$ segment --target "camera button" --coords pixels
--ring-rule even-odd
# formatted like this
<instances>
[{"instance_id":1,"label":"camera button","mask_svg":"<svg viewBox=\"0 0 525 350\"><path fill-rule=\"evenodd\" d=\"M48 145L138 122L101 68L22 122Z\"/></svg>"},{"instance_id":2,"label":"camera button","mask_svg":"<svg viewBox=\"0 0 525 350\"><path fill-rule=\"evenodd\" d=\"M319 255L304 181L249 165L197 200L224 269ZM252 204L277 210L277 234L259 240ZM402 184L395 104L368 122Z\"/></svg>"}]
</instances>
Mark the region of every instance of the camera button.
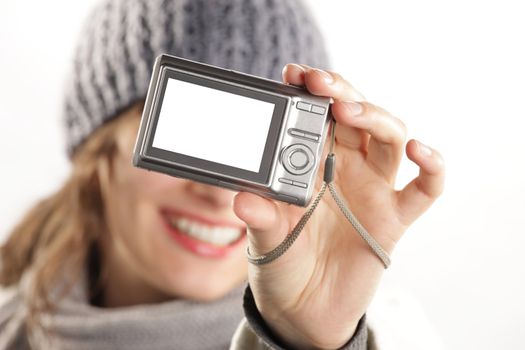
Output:
<instances>
[{"instance_id":1,"label":"camera button","mask_svg":"<svg viewBox=\"0 0 525 350\"><path fill-rule=\"evenodd\" d=\"M306 145L302 144L293 144L283 149L281 156L281 160L283 164L285 169L290 173L295 175L299 175L307 173L315 164L315 156L313 152Z\"/></svg>"},{"instance_id":2,"label":"camera button","mask_svg":"<svg viewBox=\"0 0 525 350\"><path fill-rule=\"evenodd\" d=\"M325 113L325 108L321 106L313 105L311 109L311 112L317 114L321 114L321 115Z\"/></svg>"},{"instance_id":3,"label":"camera button","mask_svg":"<svg viewBox=\"0 0 525 350\"><path fill-rule=\"evenodd\" d=\"M312 141L318 142L320 137L320 135L305 131L293 128L289 128L291 129L288 129L288 132L291 136L303 138L307 140Z\"/></svg>"},{"instance_id":4,"label":"camera button","mask_svg":"<svg viewBox=\"0 0 525 350\"><path fill-rule=\"evenodd\" d=\"M291 185L293 185L293 181L285 178L279 178L278 180L279 182Z\"/></svg>"},{"instance_id":5,"label":"camera button","mask_svg":"<svg viewBox=\"0 0 525 350\"><path fill-rule=\"evenodd\" d=\"M312 105L310 103L302 102L298 102L296 105L297 109L298 109L310 112Z\"/></svg>"},{"instance_id":6,"label":"camera button","mask_svg":"<svg viewBox=\"0 0 525 350\"><path fill-rule=\"evenodd\" d=\"M293 185L296 186L303 188L307 188L307 184L305 183L300 182L296 181L293 181Z\"/></svg>"},{"instance_id":7,"label":"camera button","mask_svg":"<svg viewBox=\"0 0 525 350\"><path fill-rule=\"evenodd\" d=\"M304 136L306 139L318 142L319 140L319 135L306 133L305 132Z\"/></svg>"},{"instance_id":8,"label":"camera button","mask_svg":"<svg viewBox=\"0 0 525 350\"><path fill-rule=\"evenodd\" d=\"M309 158L307 153L302 149L294 149L289 155L289 162L295 169L300 170L304 169L308 164L309 162Z\"/></svg>"},{"instance_id":9,"label":"camera button","mask_svg":"<svg viewBox=\"0 0 525 350\"><path fill-rule=\"evenodd\" d=\"M296 129L289 129L288 131L290 135L298 137L304 137L306 136L305 133Z\"/></svg>"}]
</instances>

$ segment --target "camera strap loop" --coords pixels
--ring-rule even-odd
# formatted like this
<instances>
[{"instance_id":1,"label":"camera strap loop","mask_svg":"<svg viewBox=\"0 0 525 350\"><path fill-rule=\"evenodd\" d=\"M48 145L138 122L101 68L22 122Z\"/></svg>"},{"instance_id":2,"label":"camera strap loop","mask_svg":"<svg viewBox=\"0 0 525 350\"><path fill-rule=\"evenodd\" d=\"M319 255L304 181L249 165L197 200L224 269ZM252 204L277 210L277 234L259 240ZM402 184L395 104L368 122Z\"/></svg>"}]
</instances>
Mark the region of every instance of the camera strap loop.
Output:
<instances>
[{"instance_id":1,"label":"camera strap loop","mask_svg":"<svg viewBox=\"0 0 525 350\"><path fill-rule=\"evenodd\" d=\"M389 255L371 235L366 230L360 223L337 192L333 182L335 167L335 155L333 152L335 141L335 120L332 120L332 131L330 147L330 151L325 162L325 167L322 186L318 194L306 212L293 229L278 246L271 251L265 254L257 256L252 256L248 245L247 252L247 258L249 262L255 265L262 265L267 264L275 260L285 253L292 245L304 228L319 203L325 192L327 187L334 200L344 215L358 233L369 246L381 261L386 269L388 268L391 262Z\"/></svg>"}]
</instances>

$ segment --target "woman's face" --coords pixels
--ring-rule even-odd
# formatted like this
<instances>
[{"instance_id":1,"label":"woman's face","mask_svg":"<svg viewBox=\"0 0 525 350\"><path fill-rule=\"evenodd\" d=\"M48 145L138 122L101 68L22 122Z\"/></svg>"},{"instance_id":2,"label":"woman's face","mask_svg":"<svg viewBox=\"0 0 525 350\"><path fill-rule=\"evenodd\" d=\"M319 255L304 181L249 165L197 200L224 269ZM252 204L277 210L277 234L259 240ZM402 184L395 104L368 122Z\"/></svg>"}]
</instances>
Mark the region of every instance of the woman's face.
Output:
<instances>
[{"instance_id":1,"label":"woman's face","mask_svg":"<svg viewBox=\"0 0 525 350\"><path fill-rule=\"evenodd\" d=\"M119 128L116 136L119 150L108 173L104 194L109 234L103 244L104 264L108 271L105 299L111 304L130 304L154 302L177 297L199 300L212 300L222 296L243 282L246 278L247 264L245 257L246 231L244 223L235 216L232 207L234 192L133 167L131 162L133 147L138 127L140 108L135 108L128 112L137 115ZM123 300L122 293L131 293L127 300Z\"/></svg>"}]
</instances>

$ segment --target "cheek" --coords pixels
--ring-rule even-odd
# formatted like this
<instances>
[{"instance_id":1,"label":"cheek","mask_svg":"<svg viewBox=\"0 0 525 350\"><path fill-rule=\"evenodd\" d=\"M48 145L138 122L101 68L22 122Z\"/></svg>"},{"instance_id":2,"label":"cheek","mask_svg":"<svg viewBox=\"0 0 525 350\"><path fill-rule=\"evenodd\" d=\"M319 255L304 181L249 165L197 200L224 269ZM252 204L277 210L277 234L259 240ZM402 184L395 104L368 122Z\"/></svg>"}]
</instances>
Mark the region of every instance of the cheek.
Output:
<instances>
[{"instance_id":1,"label":"cheek","mask_svg":"<svg viewBox=\"0 0 525 350\"><path fill-rule=\"evenodd\" d=\"M184 180L171 177L167 175L134 167L130 163L124 164L120 163L120 167L115 172L114 185L115 195L119 200L128 210L133 208L133 215L139 219L140 213L136 207L141 206L158 207L181 194L184 189L185 184ZM128 212L128 216L132 214Z\"/></svg>"},{"instance_id":2,"label":"cheek","mask_svg":"<svg viewBox=\"0 0 525 350\"><path fill-rule=\"evenodd\" d=\"M138 195L146 197L150 196L154 198L164 193L169 189L172 191L183 186L183 180L174 178L167 175L130 166L125 173L123 177L120 181L128 187L132 187L136 189Z\"/></svg>"},{"instance_id":3,"label":"cheek","mask_svg":"<svg viewBox=\"0 0 525 350\"><path fill-rule=\"evenodd\" d=\"M160 218L160 210L164 205L183 200L187 194L187 181L162 174L133 167L125 158L115 162L115 170L111 188L110 209L110 219L113 223L111 230L118 247L116 253L123 261L125 266L131 269L143 280L153 287L170 295L201 299L212 299L224 294L246 279L247 269L244 253L244 247L223 262L199 258L185 252L171 242L164 230L163 222Z\"/></svg>"},{"instance_id":4,"label":"cheek","mask_svg":"<svg viewBox=\"0 0 525 350\"><path fill-rule=\"evenodd\" d=\"M114 234L126 241L126 245L136 247L136 251L142 250L142 254L153 242L146 242L154 237L152 233L159 230L159 209L166 200L180 192L184 185L182 181L165 175L136 168L129 164L118 163L119 168L115 168L114 180L111 187L111 197L109 201L111 205L110 211L116 225Z\"/></svg>"},{"instance_id":5,"label":"cheek","mask_svg":"<svg viewBox=\"0 0 525 350\"><path fill-rule=\"evenodd\" d=\"M106 193L106 212L111 235L120 255L127 260L134 260L146 265L151 265L159 244L158 231L162 229L159 217L159 208L166 197L171 196L182 187L182 184L165 175L133 167L126 157L118 157L114 163L112 177Z\"/></svg>"},{"instance_id":6,"label":"cheek","mask_svg":"<svg viewBox=\"0 0 525 350\"><path fill-rule=\"evenodd\" d=\"M115 162L114 171L115 169L115 183L120 190L127 192L140 200L150 200L154 201L161 200L167 191L177 191L181 189L183 185L183 181L163 174L138 168L132 165L133 151L135 139L139 124L129 127L129 129L125 129L117 136L118 142L119 154Z\"/></svg>"}]
</instances>

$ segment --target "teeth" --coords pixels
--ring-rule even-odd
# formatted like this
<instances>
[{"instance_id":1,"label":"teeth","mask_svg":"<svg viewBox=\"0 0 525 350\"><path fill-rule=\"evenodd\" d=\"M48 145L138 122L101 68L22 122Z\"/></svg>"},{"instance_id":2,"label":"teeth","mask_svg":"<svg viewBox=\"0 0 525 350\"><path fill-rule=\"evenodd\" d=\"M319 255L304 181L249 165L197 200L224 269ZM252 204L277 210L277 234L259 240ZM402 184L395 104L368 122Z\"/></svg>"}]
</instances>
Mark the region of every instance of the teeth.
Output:
<instances>
[{"instance_id":1,"label":"teeth","mask_svg":"<svg viewBox=\"0 0 525 350\"><path fill-rule=\"evenodd\" d=\"M215 227L211 227L183 218L177 219L173 218L169 221L173 227L190 236L215 245L225 246L237 240L241 236L242 232L240 229L234 228L228 228L224 227L220 228Z\"/></svg>"}]
</instances>

